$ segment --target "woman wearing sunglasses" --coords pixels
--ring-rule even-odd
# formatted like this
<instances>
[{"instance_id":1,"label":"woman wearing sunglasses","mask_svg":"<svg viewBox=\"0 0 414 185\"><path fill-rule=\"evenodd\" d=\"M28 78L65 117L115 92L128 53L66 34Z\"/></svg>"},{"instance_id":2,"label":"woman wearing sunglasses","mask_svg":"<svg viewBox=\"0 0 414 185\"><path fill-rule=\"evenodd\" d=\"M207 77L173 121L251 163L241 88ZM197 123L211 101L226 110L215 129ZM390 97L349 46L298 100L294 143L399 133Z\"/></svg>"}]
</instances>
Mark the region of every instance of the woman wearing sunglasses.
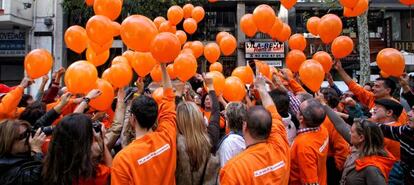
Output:
<instances>
[{"instance_id":1,"label":"woman wearing sunglasses","mask_svg":"<svg viewBox=\"0 0 414 185\"><path fill-rule=\"evenodd\" d=\"M36 133L32 137L31 127L28 122L19 120L5 120L0 123L0 184L5 185L34 185L41 184L41 177L42 163L41 163L43 156L41 148L46 136L39 127Z\"/></svg>"},{"instance_id":2,"label":"woman wearing sunglasses","mask_svg":"<svg viewBox=\"0 0 414 185\"><path fill-rule=\"evenodd\" d=\"M336 129L351 146L351 153L346 160L340 183L342 185L383 185L387 184L389 173L396 159L388 152L384 148L384 135L378 126L365 119L355 121L351 127L333 111L330 107L325 105L325 109L329 118L334 125Z\"/></svg>"}]
</instances>

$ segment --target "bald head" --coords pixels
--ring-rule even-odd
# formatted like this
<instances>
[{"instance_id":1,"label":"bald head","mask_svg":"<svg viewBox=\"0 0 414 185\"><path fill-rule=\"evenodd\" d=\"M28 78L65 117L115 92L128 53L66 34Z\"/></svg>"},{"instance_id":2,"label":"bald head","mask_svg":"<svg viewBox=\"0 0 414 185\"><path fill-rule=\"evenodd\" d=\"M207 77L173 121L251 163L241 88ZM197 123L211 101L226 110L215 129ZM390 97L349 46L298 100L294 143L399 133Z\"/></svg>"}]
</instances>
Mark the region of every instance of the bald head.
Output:
<instances>
[{"instance_id":1,"label":"bald head","mask_svg":"<svg viewBox=\"0 0 414 185\"><path fill-rule=\"evenodd\" d=\"M302 120L306 127L317 127L321 125L325 119L326 115L326 111L324 109L323 105L317 100L313 98L303 102L300 106L300 113L301 111Z\"/></svg>"},{"instance_id":2,"label":"bald head","mask_svg":"<svg viewBox=\"0 0 414 185\"><path fill-rule=\"evenodd\" d=\"M272 122L272 119L270 113L262 106L256 106L249 108L249 109L247 113L247 128L250 135L255 139L259 140L263 140L268 138L270 134Z\"/></svg>"}]
</instances>

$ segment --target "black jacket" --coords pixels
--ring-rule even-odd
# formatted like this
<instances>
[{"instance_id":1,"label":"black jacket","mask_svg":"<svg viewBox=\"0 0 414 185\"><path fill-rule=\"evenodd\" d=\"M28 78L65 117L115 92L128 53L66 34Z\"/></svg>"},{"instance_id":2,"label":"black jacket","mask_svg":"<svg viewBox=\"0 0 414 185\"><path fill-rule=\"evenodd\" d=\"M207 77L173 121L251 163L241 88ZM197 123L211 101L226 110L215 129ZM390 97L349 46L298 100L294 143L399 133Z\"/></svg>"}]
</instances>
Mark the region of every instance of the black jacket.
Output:
<instances>
[{"instance_id":1,"label":"black jacket","mask_svg":"<svg viewBox=\"0 0 414 185\"><path fill-rule=\"evenodd\" d=\"M38 185L42 184L41 181L42 161L41 163L42 158L42 154L37 154L32 157L30 155L10 156L12 155L4 156L0 156L0 185Z\"/></svg>"}]
</instances>

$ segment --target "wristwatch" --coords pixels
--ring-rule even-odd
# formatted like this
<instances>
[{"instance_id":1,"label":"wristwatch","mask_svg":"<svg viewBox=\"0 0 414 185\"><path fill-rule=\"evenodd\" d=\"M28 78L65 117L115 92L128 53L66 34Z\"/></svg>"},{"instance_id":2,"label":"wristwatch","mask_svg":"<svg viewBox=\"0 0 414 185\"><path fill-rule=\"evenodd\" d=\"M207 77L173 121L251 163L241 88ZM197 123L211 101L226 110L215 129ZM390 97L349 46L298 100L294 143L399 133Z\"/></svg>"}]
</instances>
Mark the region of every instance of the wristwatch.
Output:
<instances>
[{"instance_id":1,"label":"wristwatch","mask_svg":"<svg viewBox=\"0 0 414 185\"><path fill-rule=\"evenodd\" d=\"M84 97L83 96L83 101L87 103L88 105L91 100L90 98Z\"/></svg>"}]
</instances>

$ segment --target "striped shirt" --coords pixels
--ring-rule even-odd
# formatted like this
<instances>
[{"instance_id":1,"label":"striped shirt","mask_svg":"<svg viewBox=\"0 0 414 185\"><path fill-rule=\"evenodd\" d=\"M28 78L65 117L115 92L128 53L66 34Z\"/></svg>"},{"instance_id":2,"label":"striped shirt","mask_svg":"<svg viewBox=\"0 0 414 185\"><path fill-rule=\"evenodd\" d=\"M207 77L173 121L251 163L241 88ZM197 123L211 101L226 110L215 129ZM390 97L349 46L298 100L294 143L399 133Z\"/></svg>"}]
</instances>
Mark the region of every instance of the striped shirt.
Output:
<instances>
[{"instance_id":1,"label":"striped shirt","mask_svg":"<svg viewBox=\"0 0 414 185\"><path fill-rule=\"evenodd\" d=\"M382 124L378 124L378 125L381 129L385 137L392 139L396 141L400 142L401 164L402 169L403 167L404 175L404 180L406 185L414 185L414 159L413 161L414 155L414 129L408 126L409 125L394 127L396 126L390 126Z\"/></svg>"}]
</instances>

